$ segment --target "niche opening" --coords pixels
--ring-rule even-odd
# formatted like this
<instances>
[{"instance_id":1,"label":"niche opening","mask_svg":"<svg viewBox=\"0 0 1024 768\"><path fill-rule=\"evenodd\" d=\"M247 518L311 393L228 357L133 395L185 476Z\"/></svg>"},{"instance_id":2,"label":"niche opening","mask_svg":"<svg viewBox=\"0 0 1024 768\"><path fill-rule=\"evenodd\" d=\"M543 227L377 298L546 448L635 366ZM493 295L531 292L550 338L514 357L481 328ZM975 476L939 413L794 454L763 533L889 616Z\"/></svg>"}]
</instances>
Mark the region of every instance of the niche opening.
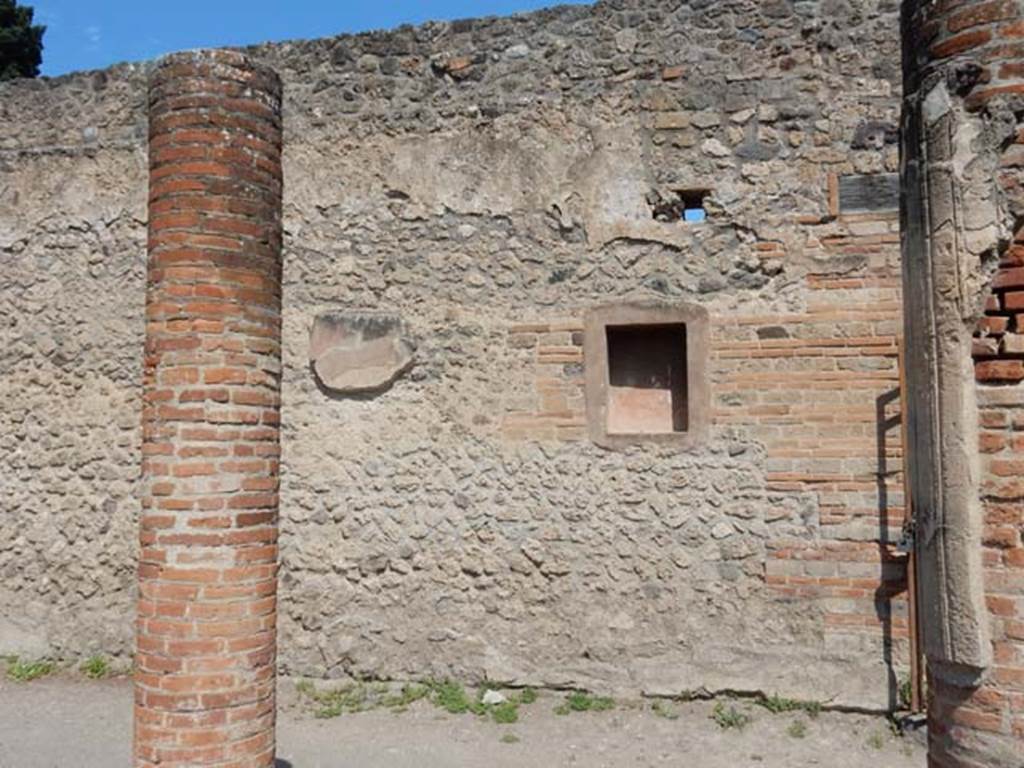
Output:
<instances>
[{"instance_id":1,"label":"niche opening","mask_svg":"<svg viewBox=\"0 0 1024 768\"><path fill-rule=\"evenodd\" d=\"M657 302L639 302L607 305L591 309L586 315L584 341L584 365L587 425L591 440L605 448L618 449L645 444L658 444L688 447L706 441L710 419L710 392L708 379L709 321L707 310L699 305Z\"/></svg>"},{"instance_id":2,"label":"niche opening","mask_svg":"<svg viewBox=\"0 0 1024 768\"><path fill-rule=\"evenodd\" d=\"M660 434L686 431L688 427L686 324L606 326L606 335L609 387L608 392L607 433L621 435Z\"/></svg>"}]
</instances>

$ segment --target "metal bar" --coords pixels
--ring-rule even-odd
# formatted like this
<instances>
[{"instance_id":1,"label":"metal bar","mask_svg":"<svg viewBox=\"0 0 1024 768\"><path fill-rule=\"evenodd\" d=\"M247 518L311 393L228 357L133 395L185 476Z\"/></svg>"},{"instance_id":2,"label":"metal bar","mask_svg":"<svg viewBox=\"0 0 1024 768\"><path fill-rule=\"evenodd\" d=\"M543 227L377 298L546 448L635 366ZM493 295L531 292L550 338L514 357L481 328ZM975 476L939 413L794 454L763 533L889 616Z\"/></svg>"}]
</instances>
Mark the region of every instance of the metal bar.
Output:
<instances>
[{"instance_id":1,"label":"metal bar","mask_svg":"<svg viewBox=\"0 0 1024 768\"><path fill-rule=\"evenodd\" d=\"M906 416L907 404L904 345L904 341L902 337L897 339L898 349L899 387L901 435L901 452L903 469L904 511L905 529L909 530L912 541L908 554L907 571L908 616L910 649L910 708L912 713L923 712L923 673L921 636L918 618L918 597L916 565L916 546L913 541L914 534L913 519L913 506L909 480L908 461L909 449L907 420Z\"/></svg>"}]
</instances>

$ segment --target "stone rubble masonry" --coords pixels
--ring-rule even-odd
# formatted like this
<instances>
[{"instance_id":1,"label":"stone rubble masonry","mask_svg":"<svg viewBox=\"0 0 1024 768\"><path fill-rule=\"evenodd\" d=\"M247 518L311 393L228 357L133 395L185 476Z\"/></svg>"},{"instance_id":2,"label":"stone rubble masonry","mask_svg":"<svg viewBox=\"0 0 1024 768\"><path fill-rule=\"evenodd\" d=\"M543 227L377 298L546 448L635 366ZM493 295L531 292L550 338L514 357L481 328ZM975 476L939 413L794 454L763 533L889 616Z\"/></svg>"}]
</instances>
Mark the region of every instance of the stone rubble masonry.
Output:
<instances>
[{"instance_id":1,"label":"stone rubble masonry","mask_svg":"<svg viewBox=\"0 0 1024 768\"><path fill-rule=\"evenodd\" d=\"M162 60L152 75L150 90L150 136L149 233L143 386L143 445L136 669L135 751L136 765L263 767L274 763L276 606L281 330L281 84L274 71L232 51L174 54Z\"/></svg>"},{"instance_id":2,"label":"stone rubble masonry","mask_svg":"<svg viewBox=\"0 0 1024 768\"><path fill-rule=\"evenodd\" d=\"M896 214L840 212L837 180L898 172L899 20L894 0L803 2L750 0L606 0L512 17L458 21L262 46L246 52L278 70L285 85L279 668L284 673L325 677L442 678L584 688L626 696L708 690L758 690L864 708L892 707L907 663L903 566L895 547L903 518L896 339L900 317L899 234ZM145 275L147 64L126 64L103 71L0 84L0 376L0 650L75 657L97 652L128 656L133 595ZM712 410L707 439L683 451L653 444L608 451L587 439L582 321L595 306L649 301L701 305L709 316L708 384ZM415 351L413 365L380 394L327 393L310 370L310 332L319 315L372 312L401 318ZM681 190L707 190L707 221L692 225L664 215Z\"/></svg>"},{"instance_id":3,"label":"stone rubble masonry","mask_svg":"<svg viewBox=\"0 0 1024 768\"><path fill-rule=\"evenodd\" d=\"M1024 3L1013 1L940 0L905 4L905 27L919 36L905 41L906 51L918 53L918 60L908 62L924 83L928 77L944 79L951 92L962 99L964 113L983 127L970 149L977 155L959 164L964 175L958 179L965 209L978 208L970 200L997 198L1003 227L982 258L967 270L981 275L976 306L966 308L977 317L973 342L980 463L981 541L984 591L992 658L979 684L965 685L934 670L929 683L929 765L935 768L1019 768L1024 752L1024 488L1020 478L1024 465L1024 283L1024 230L1019 225L1024 205L1021 158L1024 154ZM984 230L968 216L968 226L956 234L961 243L972 244Z\"/></svg>"}]
</instances>

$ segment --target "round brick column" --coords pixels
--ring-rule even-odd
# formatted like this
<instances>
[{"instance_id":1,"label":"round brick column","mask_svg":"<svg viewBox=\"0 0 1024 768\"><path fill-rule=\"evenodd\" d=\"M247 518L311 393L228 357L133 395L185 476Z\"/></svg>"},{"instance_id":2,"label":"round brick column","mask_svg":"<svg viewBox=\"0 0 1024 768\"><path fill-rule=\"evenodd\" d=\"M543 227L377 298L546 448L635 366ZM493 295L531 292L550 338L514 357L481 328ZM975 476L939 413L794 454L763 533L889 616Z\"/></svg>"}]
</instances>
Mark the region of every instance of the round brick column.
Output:
<instances>
[{"instance_id":1,"label":"round brick column","mask_svg":"<svg viewBox=\"0 0 1024 768\"><path fill-rule=\"evenodd\" d=\"M135 765L268 767L274 765L276 592L279 449L281 256L281 85L276 73L235 52L205 51L171 55L160 62L150 81L150 181L143 422L142 504L135 688Z\"/></svg>"}]
</instances>

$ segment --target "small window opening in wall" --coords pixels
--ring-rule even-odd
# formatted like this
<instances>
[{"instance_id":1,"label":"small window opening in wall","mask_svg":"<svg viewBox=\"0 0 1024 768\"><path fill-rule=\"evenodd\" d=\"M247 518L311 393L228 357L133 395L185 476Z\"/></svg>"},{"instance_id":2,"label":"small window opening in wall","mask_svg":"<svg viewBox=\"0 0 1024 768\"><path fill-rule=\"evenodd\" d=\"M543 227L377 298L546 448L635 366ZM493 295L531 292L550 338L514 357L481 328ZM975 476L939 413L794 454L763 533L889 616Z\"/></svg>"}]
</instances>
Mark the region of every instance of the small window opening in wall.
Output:
<instances>
[{"instance_id":1,"label":"small window opening in wall","mask_svg":"<svg viewBox=\"0 0 1024 768\"><path fill-rule=\"evenodd\" d=\"M659 324L650 325L606 326L607 354L609 383L607 409L607 434L658 434L688 431L688 415L686 324Z\"/></svg>"},{"instance_id":2,"label":"small window opening in wall","mask_svg":"<svg viewBox=\"0 0 1024 768\"><path fill-rule=\"evenodd\" d=\"M706 200L710 193L707 189L674 190L666 196L659 193L653 193L650 200L653 216L656 220L664 222L672 222L683 221L689 223L704 222L707 218Z\"/></svg>"},{"instance_id":3,"label":"small window opening in wall","mask_svg":"<svg viewBox=\"0 0 1024 768\"><path fill-rule=\"evenodd\" d=\"M707 216L707 212L705 206L705 200L709 193L709 190L687 190L678 192L683 203L683 208L682 219L687 222L702 222L706 220Z\"/></svg>"}]
</instances>

